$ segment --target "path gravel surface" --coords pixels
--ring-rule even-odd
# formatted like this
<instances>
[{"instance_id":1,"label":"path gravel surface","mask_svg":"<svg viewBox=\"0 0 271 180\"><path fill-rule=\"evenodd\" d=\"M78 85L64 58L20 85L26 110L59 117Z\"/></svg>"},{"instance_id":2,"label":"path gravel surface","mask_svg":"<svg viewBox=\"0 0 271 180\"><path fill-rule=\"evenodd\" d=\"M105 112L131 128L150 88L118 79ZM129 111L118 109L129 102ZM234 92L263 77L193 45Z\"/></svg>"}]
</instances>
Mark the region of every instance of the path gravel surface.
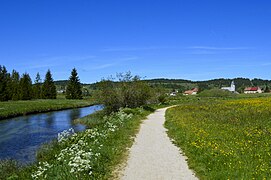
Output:
<instances>
[{"instance_id":1,"label":"path gravel surface","mask_svg":"<svg viewBox=\"0 0 271 180\"><path fill-rule=\"evenodd\" d=\"M188 167L185 156L181 155L181 151L172 143L167 135L166 131L168 131L164 128L165 116L165 112L167 108L163 108L158 110L154 113L148 116L147 120L145 120L142 124L139 132L132 147L131 147L129 156L126 167L122 171L120 179L125 180L188 180L192 180L197 179L192 171Z\"/></svg>"}]
</instances>

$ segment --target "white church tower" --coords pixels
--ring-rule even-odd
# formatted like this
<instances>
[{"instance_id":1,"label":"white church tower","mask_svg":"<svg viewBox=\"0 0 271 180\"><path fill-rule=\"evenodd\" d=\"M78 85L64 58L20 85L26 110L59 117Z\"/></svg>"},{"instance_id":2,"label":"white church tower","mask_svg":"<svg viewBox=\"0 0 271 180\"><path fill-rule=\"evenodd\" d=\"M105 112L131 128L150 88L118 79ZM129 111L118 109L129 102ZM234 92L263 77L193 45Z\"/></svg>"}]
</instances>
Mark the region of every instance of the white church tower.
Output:
<instances>
[{"instance_id":1,"label":"white church tower","mask_svg":"<svg viewBox=\"0 0 271 180\"><path fill-rule=\"evenodd\" d=\"M235 92L235 85L233 80L231 83L231 88L230 86L231 89L230 90L231 92Z\"/></svg>"},{"instance_id":2,"label":"white church tower","mask_svg":"<svg viewBox=\"0 0 271 180\"><path fill-rule=\"evenodd\" d=\"M222 87L221 89L230 91L231 92L235 92L235 85L233 80L231 83L231 86L229 87Z\"/></svg>"}]
</instances>

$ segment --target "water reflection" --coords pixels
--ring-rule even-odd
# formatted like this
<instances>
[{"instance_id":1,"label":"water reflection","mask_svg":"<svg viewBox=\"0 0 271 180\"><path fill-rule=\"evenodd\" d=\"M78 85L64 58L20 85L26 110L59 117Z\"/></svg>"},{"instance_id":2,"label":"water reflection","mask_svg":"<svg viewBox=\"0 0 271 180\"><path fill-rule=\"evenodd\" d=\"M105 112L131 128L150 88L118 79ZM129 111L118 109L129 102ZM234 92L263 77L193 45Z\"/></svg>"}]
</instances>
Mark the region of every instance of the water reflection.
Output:
<instances>
[{"instance_id":1,"label":"water reflection","mask_svg":"<svg viewBox=\"0 0 271 180\"><path fill-rule=\"evenodd\" d=\"M76 123L72 120L79 118L77 117L81 117L81 111L78 109L77 109L73 111L70 111L69 115L69 119L71 119L70 124L70 125L74 125Z\"/></svg>"},{"instance_id":2,"label":"water reflection","mask_svg":"<svg viewBox=\"0 0 271 180\"><path fill-rule=\"evenodd\" d=\"M35 158L36 151L40 145L53 139L56 138L58 133L66 129L73 128L76 132L84 130L86 126L79 124L75 124L73 120L87 115L92 113L103 108L100 106L93 106L89 107L75 109L59 111L19 117L9 119L0 121L0 159L4 159L9 158L16 159L22 163L26 163L33 162Z\"/></svg>"}]
</instances>

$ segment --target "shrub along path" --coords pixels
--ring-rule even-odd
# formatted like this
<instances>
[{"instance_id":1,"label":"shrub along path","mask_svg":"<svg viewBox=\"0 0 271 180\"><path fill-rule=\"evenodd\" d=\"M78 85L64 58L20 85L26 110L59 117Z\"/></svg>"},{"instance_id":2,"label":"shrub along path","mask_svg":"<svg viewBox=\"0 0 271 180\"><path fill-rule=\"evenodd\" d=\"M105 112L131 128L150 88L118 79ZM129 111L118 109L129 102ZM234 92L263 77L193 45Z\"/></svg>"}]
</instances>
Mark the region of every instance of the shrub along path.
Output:
<instances>
[{"instance_id":1,"label":"shrub along path","mask_svg":"<svg viewBox=\"0 0 271 180\"><path fill-rule=\"evenodd\" d=\"M148 119L144 121L137 136L133 145L130 150L130 153L127 164L122 173L121 174L121 179L127 180L132 179L146 179L150 180L155 179L155 180L164 179L197 179L191 170L189 170L185 157L181 155L179 149L173 145L166 133L166 129L164 128L165 116L165 112L167 108L163 108L158 110L154 113L148 116Z\"/></svg>"}]
</instances>

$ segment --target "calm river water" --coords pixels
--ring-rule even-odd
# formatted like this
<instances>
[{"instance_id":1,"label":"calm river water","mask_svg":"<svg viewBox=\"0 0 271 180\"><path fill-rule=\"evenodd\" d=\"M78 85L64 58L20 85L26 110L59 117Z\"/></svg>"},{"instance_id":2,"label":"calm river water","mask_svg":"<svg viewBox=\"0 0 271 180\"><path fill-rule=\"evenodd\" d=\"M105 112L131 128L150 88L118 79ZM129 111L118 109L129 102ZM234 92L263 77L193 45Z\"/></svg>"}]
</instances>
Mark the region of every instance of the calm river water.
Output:
<instances>
[{"instance_id":1,"label":"calm river water","mask_svg":"<svg viewBox=\"0 0 271 180\"><path fill-rule=\"evenodd\" d=\"M28 163L35 161L36 151L43 143L48 142L57 137L58 133L70 128L73 128L76 132L84 130L86 126L79 124L75 124L73 120L87 115L92 113L103 108L100 106L92 106L88 107L66 110L44 113L37 114L17 117L0 121L0 159L13 159L17 160L23 164Z\"/></svg>"}]
</instances>

